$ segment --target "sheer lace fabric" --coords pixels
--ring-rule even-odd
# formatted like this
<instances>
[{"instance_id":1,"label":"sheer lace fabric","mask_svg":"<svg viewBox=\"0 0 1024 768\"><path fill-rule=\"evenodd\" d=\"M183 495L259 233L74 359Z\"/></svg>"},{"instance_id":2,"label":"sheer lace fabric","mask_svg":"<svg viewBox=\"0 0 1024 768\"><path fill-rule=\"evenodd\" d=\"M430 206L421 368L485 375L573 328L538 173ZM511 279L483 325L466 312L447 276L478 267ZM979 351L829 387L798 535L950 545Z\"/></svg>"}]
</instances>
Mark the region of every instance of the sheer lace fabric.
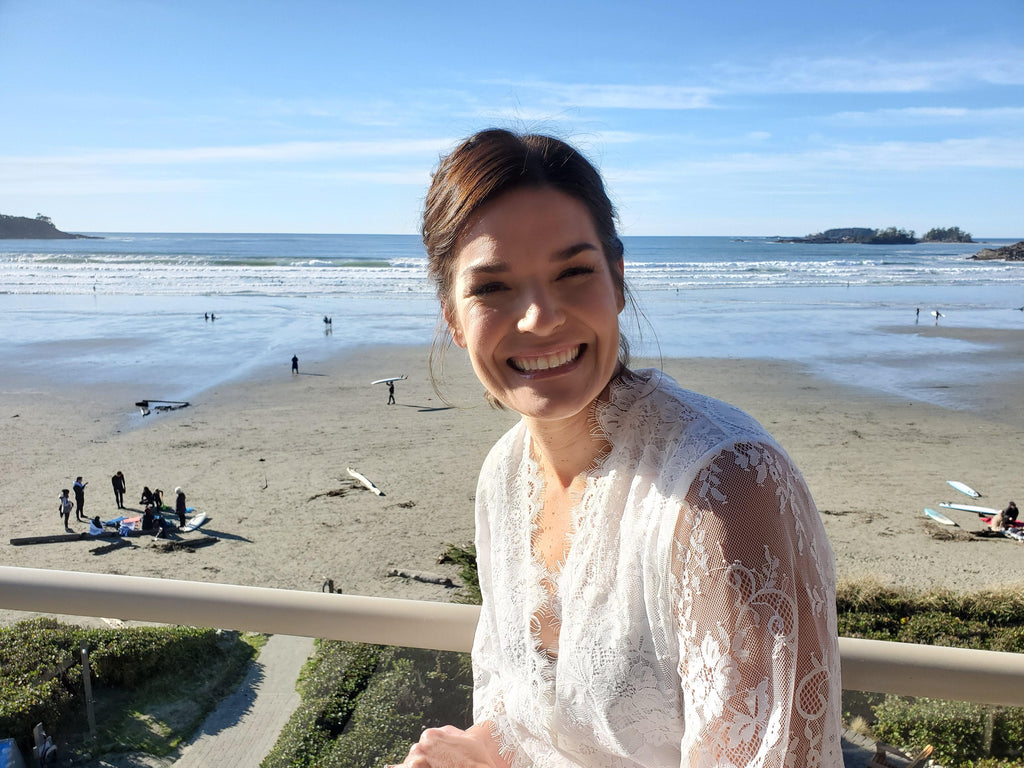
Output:
<instances>
[{"instance_id":1,"label":"sheer lace fabric","mask_svg":"<svg viewBox=\"0 0 1024 768\"><path fill-rule=\"evenodd\" d=\"M474 645L475 719L487 722L515 768L711 766L726 768L840 766L840 686L835 617L833 557L812 499L788 457L751 417L724 403L686 391L659 371L638 371L614 383L607 402L598 407L595 425L608 439L612 449L589 475L574 511L568 552L558 571L549 571L532 552L533 528L543 505L543 476L531 457L529 432L521 422L494 445L481 472L477 497L477 554L484 603ZM537 616L557 628L557 654L540 651Z\"/></svg>"}]
</instances>

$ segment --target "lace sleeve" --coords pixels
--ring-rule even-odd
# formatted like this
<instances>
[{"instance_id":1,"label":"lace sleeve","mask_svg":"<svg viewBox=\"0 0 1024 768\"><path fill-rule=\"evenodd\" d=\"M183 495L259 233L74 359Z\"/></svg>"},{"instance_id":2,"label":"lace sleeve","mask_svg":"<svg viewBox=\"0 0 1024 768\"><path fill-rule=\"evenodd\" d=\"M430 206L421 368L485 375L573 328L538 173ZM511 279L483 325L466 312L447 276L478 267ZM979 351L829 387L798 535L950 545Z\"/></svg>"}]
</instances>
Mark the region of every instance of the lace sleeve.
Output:
<instances>
[{"instance_id":1,"label":"lace sleeve","mask_svg":"<svg viewBox=\"0 0 1024 768\"><path fill-rule=\"evenodd\" d=\"M491 575L489 559L490 549L490 538L486 515L478 512L476 540L477 565L481 591L485 598L482 605L471 654L474 682L474 722L494 721L504 711L500 672L501 660L500 643L493 603L489 598L493 593L491 586Z\"/></svg>"},{"instance_id":2,"label":"lace sleeve","mask_svg":"<svg viewBox=\"0 0 1024 768\"><path fill-rule=\"evenodd\" d=\"M690 485L675 531L671 568L678 581L675 609L686 730L681 743L682 767L760 768L842 767L840 740L840 688L835 612L834 559L807 487L787 456L773 444L757 442L732 445L714 454Z\"/></svg>"}]
</instances>

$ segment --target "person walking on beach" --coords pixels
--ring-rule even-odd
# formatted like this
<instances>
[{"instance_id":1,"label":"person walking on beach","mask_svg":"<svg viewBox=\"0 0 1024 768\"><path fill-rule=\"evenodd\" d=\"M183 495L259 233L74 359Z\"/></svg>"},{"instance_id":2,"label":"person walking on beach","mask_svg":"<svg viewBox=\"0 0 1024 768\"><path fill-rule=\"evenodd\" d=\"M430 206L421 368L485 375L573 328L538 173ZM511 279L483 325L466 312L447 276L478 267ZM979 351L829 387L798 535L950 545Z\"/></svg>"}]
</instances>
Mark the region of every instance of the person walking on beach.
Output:
<instances>
[{"instance_id":1,"label":"person walking on beach","mask_svg":"<svg viewBox=\"0 0 1024 768\"><path fill-rule=\"evenodd\" d=\"M179 487L175 488L176 499L175 510L179 520L179 526L183 528L186 524L186 513L187 509L185 492Z\"/></svg>"},{"instance_id":2,"label":"person walking on beach","mask_svg":"<svg viewBox=\"0 0 1024 768\"><path fill-rule=\"evenodd\" d=\"M83 478L78 476L73 485L76 504L76 521L83 521L88 522L88 518L84 515L84 507L85 503L84 494L84 489L88 482L83 482Z\"/></svg>"},{"instance_id":3,"label":"person walking on beach","mask_svg":"<svg viewBox=\"0 0 1024 768\"><path fill-rule=\"evenodd\" d=\"M396 403L394 395L395 389L393 381L388 381L388 389L389 395L388 399L387 404L394 404Z\"/></svg>"},{"instance_id":4,"label":"person walking on beach","mask_svg":"<svg viewBox=\"0 0 1024 768\"><path fill-rule=\"evenodd\" d=\"M475 499L477 567L483 600L472 651L474 694L472 727L427 728L407 753L405 768L544 766L596 766L624 768L843 766L840 680L833 553L809 490L793 461L758 422L732 405L684 389L661 370L630 368L618 318L630 300L615 212L598 172L576 149L556 138L488 129L469 138L441 160L427 193L421 231L442 318L432 358L453 343L465 351L490 400L522 417L492 448L480 471Z\"/></svg>"},{"instance_id":5,"label":"person walking on beach","mask_svg":"<svg viewBox=\"0 0 1024 768\"><path fill-rule=\"evenodd\" d=\"M299 370L298 369L298 359L296 355L293 355L291 362L291 368L292 374L298 374Z\"/></svg>"},{"instance_id":6,"label":"person walking on beach","mask_svg":"<svg viewBox=\"0 0 1024 768\"><path fill-rule=\"evenodd\" d=\"M59 498L59 505L58 512L63 518L64 525L65 529L69 529L69 519L73 506L73 504L69 496L70 492L69 489L62 489L62 494Z\"/></svg>"},{"instance_id":7,"label":"person walking on beach","mask_svg":"<svg viewBox=\"0 0 1024 768\"><path fill-rule=\"evenodd\" d=\"M126 482L122 471L117 471L111 479L116 505L118 509L124 509L124 496L126 489Z\"/></svg>"}]
</instances>

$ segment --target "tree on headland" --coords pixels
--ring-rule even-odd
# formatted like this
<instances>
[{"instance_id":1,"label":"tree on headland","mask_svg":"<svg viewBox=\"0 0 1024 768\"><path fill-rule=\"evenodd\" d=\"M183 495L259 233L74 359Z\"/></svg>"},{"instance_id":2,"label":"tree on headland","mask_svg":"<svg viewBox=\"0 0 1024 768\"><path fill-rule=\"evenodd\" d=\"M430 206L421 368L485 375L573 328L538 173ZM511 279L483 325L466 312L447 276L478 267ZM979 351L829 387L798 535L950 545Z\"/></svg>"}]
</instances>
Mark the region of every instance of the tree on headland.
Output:
<instances>
[{"instance_id":1,"label":"tree on headland","mask_svg":"<svg viewBox=\"0 0 1024 768\"><path fill-rule=\"evenodd\" d=\"M916 237L915 230L906 230L891 226L884 229L875 229L858 227L846 228L834 228L800 238L782 238L778 242L825 244L845 244L849 243L883 245L903 245L921 242ZM923 237L923 241L942 242L955 242L972 243L971 235L957 227L946 228L933 228Z\"/></svg>"},{"instance_id":2,"label":"tree on headland","mask_svg":"<svg viewBox=\"0 0 1024 768\"><path fill-rule=\"evenodd\" d=\"M48 224L52 224L52 219L49 217L41 213L37 213L35 220L44 222Z\"/></svg>"},{"instance_id":3,"label":"tree on headland","mask_svg":"<svg viewBox=\"0 0 1024 768\"><path fill-rule=\"evenodd\" d=\"M875 230L873 235L866 242L873 244L912 244L917 242L914 230L907 231L893 227L889 227L883 230Z\"/></svg>"},{"instance_id":4,"label":"tree on headland","mask_svg":"<svg viewBox=\"0 0 1024 768\"><path fill-rule=\"evenodd\" d=\"M968 243L973 243L972 235L968 232L961 230L958 226L947 228L932 228L923 236L923 240L927 242L945 242Z\"/></svg>"}]
</instances>

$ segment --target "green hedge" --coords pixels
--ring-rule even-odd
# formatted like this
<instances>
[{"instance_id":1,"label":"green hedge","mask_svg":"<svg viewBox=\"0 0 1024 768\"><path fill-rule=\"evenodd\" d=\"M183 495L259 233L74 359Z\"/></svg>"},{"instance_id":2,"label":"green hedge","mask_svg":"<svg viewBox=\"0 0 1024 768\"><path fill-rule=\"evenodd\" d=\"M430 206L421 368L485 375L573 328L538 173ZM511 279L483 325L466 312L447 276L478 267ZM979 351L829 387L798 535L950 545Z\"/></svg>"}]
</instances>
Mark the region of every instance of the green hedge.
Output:
<instances>
[{"instance_id":1,"label":"green hedge","mask_svg":"<svg viewBox=\"0 0 1024 768\"><path fill-rule=\"evenodd\" d=\"M31 747L31 728L40 721L55 733L59 723L79 719L83 688L80 650L83 643L89 648L91 673L95 688L134 691L158 677L177 674L180 669L199 655L221 657L217 630L185 627L137 627L118 629L88 629L47 618L38 618L0 628L0 734L14 737L22 748Z\"/></svg>"},{"instance_id":2,"label":"green hedge","mask_svg":"<svg viewBox=\"0 0 1024 768\"><path fill-rule=\"evenodd\" d=\"M988 591L966 594L942 590L927 593L881 586L868 581L841 585L837 597L839 635L927 645L971 648L1018 653L1024 651L1024 593L1018 590ZM844 717L862 716L868 721L874 736L883 741L920 750L926 743L934 746L936 762L946 766L1019 766L1024 742L1024 708L999 708L968 703L855 692L845 692L844 697Z\"/></svg>"},{"instance_id":3,"label":"green hedge","mask_svg":"<svg viewBox=\"0 0 1024 768\"><path fill-rule=\"evenodd\" d=\"M298 684L303 701L288 722L272 752L263 760L262 768L376 768L400 761L423 728L451 723L467 726L471 721L472 674L468 655L455 653L326 641L320 641Z\"/></svg>"}]
</instances>

